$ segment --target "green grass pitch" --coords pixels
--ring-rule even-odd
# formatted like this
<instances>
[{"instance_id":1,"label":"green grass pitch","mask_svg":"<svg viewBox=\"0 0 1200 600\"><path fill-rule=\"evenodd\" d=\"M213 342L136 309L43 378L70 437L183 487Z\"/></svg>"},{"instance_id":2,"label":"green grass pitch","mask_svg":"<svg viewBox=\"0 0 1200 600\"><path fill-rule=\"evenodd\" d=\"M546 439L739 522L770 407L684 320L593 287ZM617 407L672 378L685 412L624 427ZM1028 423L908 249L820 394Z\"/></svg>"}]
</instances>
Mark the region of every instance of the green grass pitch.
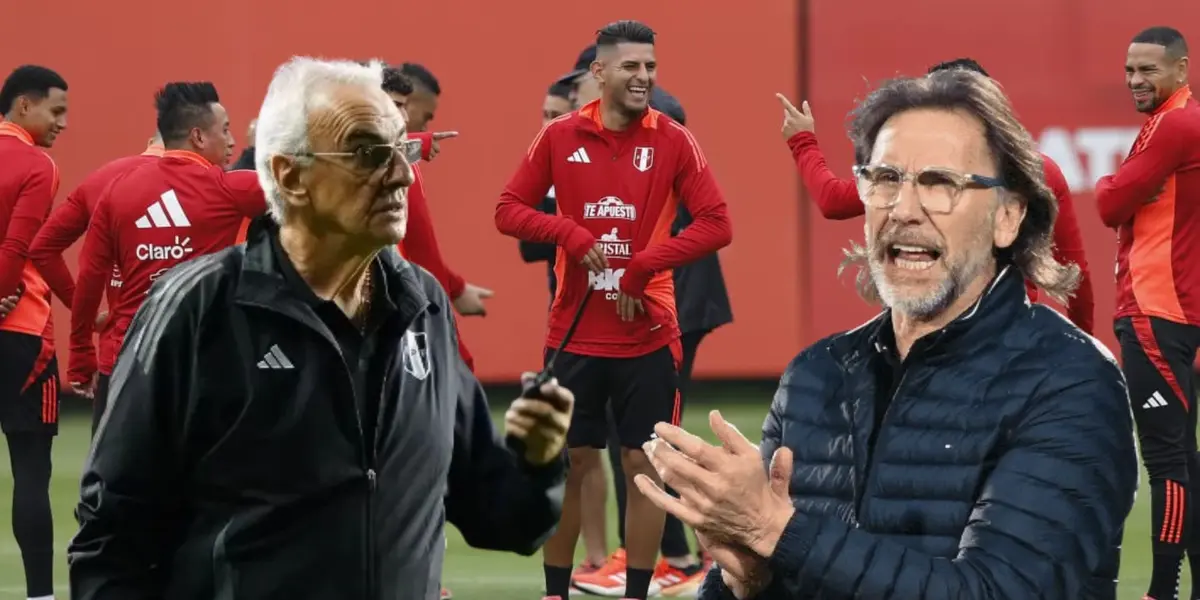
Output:
<instances>
[{"instance_id":1,"label":"green grass pitch","mask_svg":"<svg viewBox=\"0 0 1200 600\"><path fill-rule=\"evenodd\" d=\"M540 559L475 550L466 546L456 532L450 527L449 549L446 562L445 581L459 600L540 600L542 587ZM58 599L68 598L64 549L75 529L73 510L77 498L79 471L87 449L88 421L82 414L73 413L65 419L54 449L54 478L52 484L52 497L55 519L57 564L55 574ZM1150 573L1148 501L1144 483L1127 526L1121 573L1121 598L1140 598L1146 589ZM0 467L0 600L18 600L26 596L19 552L11 533L11 472ZM727 401L711 396L696 399L685 417L685 428L711 438L706 419L709 408L717 408L753 440L757 439L770 396L762 396L763 402ZM610 545L616 545L615 516L610 516ZM0 464L8 465L7 448L0 444ZM1190 592L1190 584L1185 569L1185 580L1181 588L1182 595ZM760 396L756 390L752 395L737 394L742 398ZM610 512L615 513L615 503L610 501Z\"/></svg>"}]
</instances>

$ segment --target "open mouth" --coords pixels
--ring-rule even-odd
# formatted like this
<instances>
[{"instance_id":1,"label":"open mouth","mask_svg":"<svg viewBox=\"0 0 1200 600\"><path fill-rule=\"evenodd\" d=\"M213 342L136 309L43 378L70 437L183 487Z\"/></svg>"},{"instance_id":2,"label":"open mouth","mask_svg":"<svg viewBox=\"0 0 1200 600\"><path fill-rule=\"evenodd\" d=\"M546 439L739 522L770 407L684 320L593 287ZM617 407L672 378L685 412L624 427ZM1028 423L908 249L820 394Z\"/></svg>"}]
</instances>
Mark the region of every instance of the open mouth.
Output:
<instances>
[{"instance_id":1,"label":"open mouth","mask_svg":"<svg viewBox=\"0 0 1200 600\"><path fill-rule=\"evenodd\" d=\"M1137 89L1133 90L1133 99L1138 102L1142 102L1150 100L1153 98L1153 90L1145 89Z\"/></svg>"},{"instance_id":2,"label":"open mouth","mask_svg":"<svg viewBox=\"0 0 1200 600\"><path fill-rule=\"evenodd\" d=\"M888 244L887 253L890 260L898 267L905 270L922 271L931 268L943 253L935 248L917 245L903 244Z\"/></svg>"},{"instance_id":3,"label":"open mouth","mask_svg":"<svg viewBox=\"0 0 1200 600\"><path fill-rule=\"evenodd\" d=\"M630 85L627 89L631 97L636 100L643 100L647 98L649 91L648 86Z\"/></svg>"}]
</instances>

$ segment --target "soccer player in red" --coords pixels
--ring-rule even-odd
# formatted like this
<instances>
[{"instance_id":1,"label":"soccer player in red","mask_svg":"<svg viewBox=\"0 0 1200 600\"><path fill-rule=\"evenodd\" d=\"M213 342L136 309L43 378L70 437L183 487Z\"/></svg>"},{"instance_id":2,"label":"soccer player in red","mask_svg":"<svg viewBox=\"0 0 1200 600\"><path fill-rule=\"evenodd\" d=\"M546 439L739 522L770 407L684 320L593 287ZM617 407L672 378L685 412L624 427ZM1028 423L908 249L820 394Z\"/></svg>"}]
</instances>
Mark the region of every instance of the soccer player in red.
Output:
<instances>
[{"instance_id":1,"label":"soccer player in red","mask_svg":"<svg viewBox=\"0 0 1200 600\"><path fill-rule=\"evenodd\" d=\"M1184 553L1188 554L1194 579L1200 571L1200 523L1192 506L1200 476L1200 461L1197 457L1195 391L1191 368L1200 344L1200 194L1200 109L1188 86L1188 47L1182 35L1172 28L1154 27L1135 35L1126 55L1126 79L1136 110L1148 116L1128 156L1115 174L1101 178L1096 185L1096 201L1103 223L1118 230L1117 299L1114 324L1140 442L1141 455L1150 480L1153 564L1147 599L1175 600ZM1191 598L1200 598L1200 592L1194 584Z\"/></svg>"},{"instance_id":2,"label":"soccer player in red","mask_svg":"<svg viewBox=\"0 0 1200 600\"><path fill-rule=\"evenodd\" d=\"M824 217L835 220L844 220L865 215L865 205L860 201L855 180L838 178L827 166L813 130L813 119L805 102L799 110L785 98L780 96L785 112L784 136L791 150L806 188ZM1088 334L1094 333L1094 296L1081 233L1073 206L1072 194L1061 170L1050 157L1043 155L1043 163L1047 184L1058 200L1059 209L1054 232L1054 247L1055 259L1064 264L1071 263L1077 264L1081 272L1080 284L1066 307L1069 319ZM937 64L929 69L930 73L946 69L966 69L986 76L990 76L975 60L964 58ZM1026 289L1032 300L1036 300L1038 296L1037 288L1031 285Z\"/></svg>"},{"instance_id":3,"label":"soccer player in red","mask_svg":"<svg viewBox=\"0 0 1200 600\"><path fill-rule=\"evenodd\" d=\"M463 316L486 316L484 300L492 297L492 291L469 283L449 266L442 257L434 229L421 174L416 160L411 160L415 183L409 188L407 234L398 247L402 256L427 270L442 284L458 313ZM385 67L383 89L408 119L410 141L421 143L420 159L431 161L440 151L440 141L458 136L456 132L424 132L425 127L432 118L440 89L436 80L422 67L405 64L410 71L428 79L423 85L421 98L432 97L432 105L428 99L413 113L408 113L409 101L418 92L413 77L404 73L401 68ZM460 354L469 368L474 369L473 358L460 334L458 338Z\"/></svg>"},{"instance_id":4,"label":"soccer player in red","mask_svg":"<svg viewBox=\"0 0 1200 600\"><path fill-rule=\"evenodd\" d=\"M141 154L119 158L104 165L89 175L67 196L66 200L52 211L29 249L29 257L50 288L63 304L70 307L74 298L75 283L62 254L85 233L97 202L108 184L123 174L162 156L164 148L157 132ZM114 264L105 299L109 307L113 306L121 284L120 274ZM100 348L100 363L110 366L118 348L105 345ZM74 393L91 398L93 390L92 381L85 385L73 385ZM92 428L94 432L101 411L94 411ZM100 374L107 377L111 372L102 369Z\"/></svg>"},{"instance_id":5,"label":"soccer player in red","mask_svg":"<svg viewBox=\"0 0 1200 600\"><path fill-rule=\"evenodd\" d=\"M606 408L610 405L618 425L624 472L629 487L636 474L657 478L641 448L659 421L679 421L678 371L681 351L671 270L728 246L732 235L726 204L699 145L684 127L648 107L656 76L654 32L637 21L618 21L599 30L592 73L602 88L601 98L544 126L502 194L495 213L498 230L521 240L556 243L559 247L556 268L559 283L551 310L546 347L558 346L585 295L594 294L572 339L554 367L563 384L577 391L574 417L568 436L571 467L560 526L543 548L547 595L567 598L580 523L580 475L599 460L607 439ZM626 520L627 564L624 597L646 599L661 539L665 514L641 494L629 494ZM670 231L680 201L694 217L694 222L674 238ZM537 208L552 185L556 191L559 215L544 214ZM575 580L576 587L586 587L583 579Z\"/></svg>"},{"instance_id":6,"label":"soccer player in red","mask_svg":"<svg viewBox=\"0 0 1200 600\"><path fill-rule=\"evenodd\" d=\"M169 83L156 94L157 124L165 149L161 158L136 168L115 179L103 193L94 210L80 259L79 275L71 309L71 347L67 380L74 385L87 385L97 373L110 373L125 332L153 282L169 269L189 259L214 252L234 244L244 220L264 213L267 207L255 172L246 170L226 171L222 167L229 162L234 144L227 114L212 83ZM123 280L101 341L103 362L98 365L92 339L100 298L115 263ZM103 415L109 378L102 374L97 380L94 408Z\"/></svg>"},{"instance_id":7,"label":"soccer player in red","mask_svg":"<svg viewBox=\"0 0 1200 600\"><path fill-rule=\"evenodd\" d=\"M58 369L54 354L49 287L29 260L28 250L50 210L59 185L58 168L43 148L50 148L67 125L67 84L59 74L42 66L26 65L13 70L0 89L0 175L0 299L15 300L0 318L0 426L6 438L13 472L12 505L13 532L23 560L28 598L44 600L53 597L53 524L49 496L52 442L58 428Z\"/></svg>"}]
</instances>

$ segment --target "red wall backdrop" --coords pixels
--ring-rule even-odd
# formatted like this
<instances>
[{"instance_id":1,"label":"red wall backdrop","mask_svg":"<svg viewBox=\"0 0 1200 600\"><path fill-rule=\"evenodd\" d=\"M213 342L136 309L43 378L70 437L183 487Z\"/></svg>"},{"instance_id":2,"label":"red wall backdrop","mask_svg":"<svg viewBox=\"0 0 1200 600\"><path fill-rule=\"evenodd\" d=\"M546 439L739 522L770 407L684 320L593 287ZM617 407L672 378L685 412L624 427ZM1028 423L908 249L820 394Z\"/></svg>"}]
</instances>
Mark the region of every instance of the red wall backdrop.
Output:
<instances>
[{"instance_id":1,"label":"red wall backdrop","mask_svg":"<svg viewBox=\"0 0 1200 600\"><path fill-rule=\"evenodd\" d=\"M110 159L139 151L153 129L152 92L166 80L210 79L216 82L240 133L255 113L273 68L292 54L422 61L440 78L445 93L434 128L459 130L462 135L425 171L436 224L447 259L471 281L497 292L487 319L463 319L464 336L476 354L483 379L507 381L538 363L547 297L543 268L520 262L514 242L495 233L491 211L502 185L538 128L540 100L549 82L567 69L598 27L617 18L640 18L659 31L660 84L679 97L732 205L735 243L722 254L737 321L714 334L699 356L697 375L711 377L774 377L799 349L819 336L855 326L875 312L856 298L848 279L834 276L843 246L861 235L861 221L826 223L802 197L787 150L779 138L781 115L774 92L809 99L831 167L848 175L852 155L844 134L844 116L873 83L896 74L918 74L931 63L963 55L978 58L1005 86L1028 127L1063 168L1079 195L1077 202L1096 285L1098 330L1107 343L1112 306L1113 234L1100 225L1089 194L1094 179L1116 168L1140 121L1123 86L1123 57L1130 36L1153 21L1134 0L1070 0L1011 0L1001 3L929 0L919 3L762 0L735 14L724 4L633 0L564 6L539 1L424 3L358 2L345 11L301 11L285 0L216 0L202 4L122 0L108 3L73 2L52 29L16 27L0 39L0 71L28 61L60 70L71 84L71 126L53 152L63 174L63 195L91 170ZM1191 0L1159 0L1154 11L1200 44L1200 5ZM56 313L62 348L68 315Z\"/></svg>"}]
</instances>

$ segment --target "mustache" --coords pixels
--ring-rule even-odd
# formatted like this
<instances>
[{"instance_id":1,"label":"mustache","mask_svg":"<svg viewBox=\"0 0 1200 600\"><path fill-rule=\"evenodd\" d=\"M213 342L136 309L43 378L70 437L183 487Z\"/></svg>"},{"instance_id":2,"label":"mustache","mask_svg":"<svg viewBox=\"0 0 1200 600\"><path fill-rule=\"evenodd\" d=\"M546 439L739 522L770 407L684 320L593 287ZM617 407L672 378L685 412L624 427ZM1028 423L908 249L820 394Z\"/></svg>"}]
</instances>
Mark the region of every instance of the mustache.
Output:
<instances>
[{"instance_id":1,"label":"mustache","mask_svg":"<svg viewBox=\"0 0 1200 600\"><path fill-rule=\"evenodd\" d=\"M897 226L888 228L878 233L871 244L872 254L882 256L891 245L900 245L917 246L934 250L940 252L944 252L944 246L942 242L930 236L923 234L912 228L902 228Z\"/></svg>"}]
</instances>

